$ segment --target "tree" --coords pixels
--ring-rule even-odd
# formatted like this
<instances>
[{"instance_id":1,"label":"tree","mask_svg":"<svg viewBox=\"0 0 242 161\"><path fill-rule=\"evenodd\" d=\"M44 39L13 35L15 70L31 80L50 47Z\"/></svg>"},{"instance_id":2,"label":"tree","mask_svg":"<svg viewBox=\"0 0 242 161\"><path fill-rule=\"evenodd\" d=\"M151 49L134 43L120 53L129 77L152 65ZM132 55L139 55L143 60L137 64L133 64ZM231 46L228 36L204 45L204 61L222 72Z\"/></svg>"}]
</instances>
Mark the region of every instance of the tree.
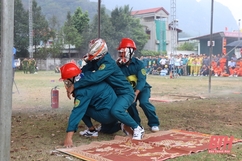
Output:
<instances>
[{"instance_id":1,"label":"tree","mask_svg":"<svg viewBox=\"0 0 242 161\"><path fill-rule=\"evenodd\" d=\"M125 7L115 8L111 13L111 17L107 14L104 12L106 11L104 7L102 7L100 13L101 21L100 25L101 33L101 38L103 38L107 43L110 54L114 57L118 56L117 55L117 48L122 38L127 37L128 37L134 40L136 44L137 48L136 55L140 55L141 51L143 48L148 39L148 38L145 32L140 24L138 19L133 18L131 15L131 9L129 9L129 6L123 6ZM97 33L98 31L98 15L95 15L94 19L90 26L89 35L89 40L98 37Z\"/></svg>"},{"instance_id":2,"label":"tree","mask_svg":"<svg viewBox=\"0 0 242 161\"><path fill-rule=\"evenodd\" d=\"M109 51L111 55L112 55L117 52L116 49L117 47L118 41L116 38L116 37L113 25L110 19L110 16L105 13L106 10L105 7L102 7L100 11L101 22L100 25L100 37L106 41L108 48ZM87 42L89 42L91 39L98 38L98 15L95 15L91 25L90 24L90 29L88 38Z\"/></svg>"},{"instance_id":3,"label":"tree","mask_svg":"<svg viewBox=\"0 0 242 161\"><path fill-rule=\"evenodd\" d=\"M135 19L130 23L131 25L129 26L137 26L132 28L131 29L132 33L130 37L135 41L137 48L136 52L136 56L140 56L145 44L147 43L148 39L148 35L145 33L143 28L140 23L139 19Z\"/></svg>"},{"instance_id":4,"label":"tree","mask_svg":"<svg viewBox=\"0 0 242 161\"><path fill-rule=\"evenodd\" d=\"M16 57L28 57L28 40L29 42L28 35L28 12L24 10L21 0L15 0L14 7L14 46L17 50Z\"/></svg>"},{"instance_id":5,"label":"tree","mask_svg":"<svg viewBox=\"0 0 242 161\"><path fill-rule=\"evenodd\" d=\"M50 51L51 55L54 59L54 65L55 63L55 58L58 58L62 53L62 51L64 47L63 48L64 44L60 41L62 40L57 39L51 44Z\"/></svg>"},{"instance_id":6,"label":"tree","mask_svg":"<svg viewBox=\"0 0 242 161\"><path fill-rule=\"evenodd\" d=\"M67 19L63 28L64 43L69 45L69 51L68 55L70 59L70 45L75 45L76 47L80 46L80 45L82 42L82 37L78 31L73 24L72 17L69 11L67 14Z\"/></svg>"},{"instance_id":7,"label":"tree","mask_svg":"<svg viewBox=\"0 0 242 161\"><path fill-rule=\"evenodd\" d=\"M83 13L82 12L81 8L79 6L74 13L74 14L71 19L72 21L72 23L76 29L77 29L80 34L84 33L83 32L88 26L89 21L88 14L87 12Z\"/></svg>"},{"instance_id":8,"label":"tree","mask_svg":"<svg viewBox=\"0 0 242 161\"><path fill-rule=\"evenodd\" d=\"M123 6L125 7L115 8L111 13L111 17L107 14L105 13L105 9L103 6L101 9L101 13L100 11L101 22L100 26L101 30L101 38L103 38L107 43L109 51L112 55L114 57L118 56L117 55L117 48L122 38L127 37L128 37L134 40L136 44L137 48L136 55L139 56L144 46L148 39L148 38L145 32L140 24L138 19L133 18L131 15L131 11L128 6ZM92 36L89 38L95 38L97 37L98 25L98 15L94 16L94 20L91 25L89 33Z\"/></svg>"},{"instance_id":9,"label":"tree","mask_svg":"<svg viewBox=\"0 0 242 161\"><path fill-rule=\"evenodd\" d=\"M58 19L54 14L49 20L49 26L52 30L57 31L60 29L59 27L59 23L60 24Z\"/></svg>"},{"instance_id":10,"label":"tree","mask_svg":"<svg viewBox=\"0 0 242 161\"><path fill-rule=\"evenodd\" d=\"M194 44L196 43L191 43L185 42L185 43L181 45L176 49L183 51L194 51L196 45Z\"/></svg>"},{"instance_id":11,"label":"tree","mask_svg":"<svg viewBox=\"0 0 242 161\"><path fill-rule=\"evenodd\" d=\"M155 51L141 50L141 56L158 56L161 54L159 52Z\"/></svg>"},{"instance_id":12,"label":"tree","mask_svg":"<svg viewBox=\"0 0 242 161\"><path fill-rule=\"evenodd\" d=\"M141 52L141 51L148 40L147 34L145 32L138 19L132 17L131 14L131 10L128 5L123 6L125 7L115 8L111 13L111 21L115 30L116 37L118 40L119 41L124 37L128 37L134 40L136 44L137 47L136 56L140 56Z\"/></svg>"},{"instance_id":13,"label":"tree","mask_svg":"<svg viewBox=\"0 0 242 161\"><path fill-rule=\"evenodd\" d=\"M33 1L33 5L32 9L33 13L33 40L35 48L35 54L39 54L37 52L37 45L39 45L41 41L44 42L44 47L46 47L46 44L50 37L54 36L54 32L50 30L49 26L48 25L48 21L44 18L46 17L42 15L41 11L41 7L38 6L36 1L34 0ZM33 55L36 57L38 56Z\"/></svg>"}]
</instances>

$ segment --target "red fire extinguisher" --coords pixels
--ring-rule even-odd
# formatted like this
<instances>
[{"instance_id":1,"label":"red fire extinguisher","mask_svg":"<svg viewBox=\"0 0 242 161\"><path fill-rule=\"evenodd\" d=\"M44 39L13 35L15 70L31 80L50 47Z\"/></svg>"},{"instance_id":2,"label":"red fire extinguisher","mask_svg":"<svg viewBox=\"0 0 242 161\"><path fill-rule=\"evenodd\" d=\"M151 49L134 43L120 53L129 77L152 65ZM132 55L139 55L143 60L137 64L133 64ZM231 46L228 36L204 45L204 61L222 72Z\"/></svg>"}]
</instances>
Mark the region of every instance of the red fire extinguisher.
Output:
<instances>
[{"instance_id":1,"label":"red fire extinguisher","mask_svg":"<svg viewBox=\"0 0 242 161\"><path fill-rule=\"evenodd\" d=\"M55 87L51 89L51 107L54 108L58 108L59 106L59 92L57 88L57 86L55 86Z\"/></svg>"}]
</instances>

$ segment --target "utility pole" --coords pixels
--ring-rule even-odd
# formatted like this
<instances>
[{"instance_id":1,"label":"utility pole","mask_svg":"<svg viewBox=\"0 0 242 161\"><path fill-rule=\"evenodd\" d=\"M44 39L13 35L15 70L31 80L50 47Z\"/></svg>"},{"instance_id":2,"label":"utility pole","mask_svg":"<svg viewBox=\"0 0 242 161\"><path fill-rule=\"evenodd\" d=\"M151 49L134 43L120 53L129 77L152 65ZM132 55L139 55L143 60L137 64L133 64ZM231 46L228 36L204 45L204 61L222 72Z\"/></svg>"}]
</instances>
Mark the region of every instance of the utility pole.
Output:
<instances>
[{"instance_id":1,"label":"utility pole","mask_svg":"<svg viewBox=\"0 0 242 161\"><path fill-rule=\"evenodd\" d=\"M29 58L33 58L33 17L32 4L32 0L29 0Z\"/></svg>"},{"instance_id":2,"label":"utility pole","mask_svg":"<svg viewBox=\"0 0 242 161\"><path fill-rule=\"evenodd\" d=\"M239 19L238 21L239 31L238 29L239 36L238 34L238 39L240 42L240 23L241 19Z\"/></svg>"},{"instance_id":3,"label":"utility pole","mask_svg":"<svg viewBox=\"0 0 242 161\"><path fill-rule=\"evenodd\" d=\"M10 161L10 154L11 128L12 106L12 98L13 76L13 69L12 65L13 57L13 45L14 11L14 0L1 0L1 48L0 61L1 59L0 66L0 101L0 161Z\"/></svg>"},{"instance_id":4,"label":"utility pole","mask_svg":"<svg viewBox=\"0 0 242 161\"><path fill-rule=\"evenodd\" d=\"M176 0L170 0L170 5L171 9L170 7L171 12L170 10L171 14L170 12L171 16L171 22L170 24L172 29L171 32L171 52L174 56L175 55L177 51L176 47L177 49L177 26L178 20L176 18Z\"/></svg>"},{"instance_id":5,"label":"utility pole","mask_svg":"<svg viewBox=\"0 0 242 161\"><path fill-rule=\"evenodd\" d=\"M100 38L100 29L101 15L100 11L101 5L101 0L98 0L98 38Z\"/></svg>"},{"instance_id":6,"label":"utility pole","mask_svg":"<svg viewBox=\"0 0 242 161\"><path fill-rule=\"evenodd\" d=\"M212 60L213 48L212 42L213 38L213 14L214 10L213 12L214 6L214 0L211 0L211 13L210 28L210 49L209 58L210 62L208 63L210 64L209 67L209 93L211 93L211 77L212 73L211 68L212 67L211 64Z\"/></svg>"}]
</instances>

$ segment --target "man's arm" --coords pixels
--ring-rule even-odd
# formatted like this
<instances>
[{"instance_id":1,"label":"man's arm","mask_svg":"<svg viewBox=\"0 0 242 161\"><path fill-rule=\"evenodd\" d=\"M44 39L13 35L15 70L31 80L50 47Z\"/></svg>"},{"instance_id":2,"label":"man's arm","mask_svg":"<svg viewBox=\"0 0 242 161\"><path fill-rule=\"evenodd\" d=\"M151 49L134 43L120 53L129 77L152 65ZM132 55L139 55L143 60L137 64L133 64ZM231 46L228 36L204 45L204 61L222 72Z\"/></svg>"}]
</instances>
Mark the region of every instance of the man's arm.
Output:
<instances>
[{"instance_id":1,"label":"man's arm","mask_svg":"<svg viewBox=\"0 0 242 161\"><path fill-rule=\"evenodd\" d=\"M72 140L73 134L77 131L78 127L78 125L82 119L84 115L85 114L87 109L90 102L90 99L88 95L87 97L85 92L84 91L83 95L76 98L74 103L74 107L71 114L69 118L68 125L66 132L67 132L64 142L64 146L68 148L73 146L73 142Z\"/></svg>"},{"instance_id":2,"label":"man's arm","mask_svg":"<svg viewBox=\"0 0 242 161\"><path fill-rule=\"evenodd\" d=\"M84 73L85 75L83 79L82 77L82 80L77 82L74 84L74 88L77 89L81 88L94 84L102 82L104 80L111 75L114 71L114 65L117 66L116 62L114 60L114 63L106 61L102 64L99 67L99 69L93 72L88 71L88 73Z\"/></svg>"},{"instance_id":3,"label":"man's arm","mask_svg":"<svg viewBox=\"0 0 242 161\"><path fill-rule=\"evenodd\" d=\"M137 75L136 73L137 79L137 84L135 90L136 92L136 90L140 91L144 88L146 81L146 71L144 67L143 63L139 62L136 66L137 70Z\"/></svg>"},{"instance_id":4,"label":"man's arm","mask_svg":"<svg viewBox=\"0 0 242 161\"><path fill-rule=\"evenodd\" d=\"M72 139L74 132L75 131L70 131L72 132L68 132L66 135L64 142L64 147L68 148L73 147L73 143Z\"/></svg>"}]
</instances>

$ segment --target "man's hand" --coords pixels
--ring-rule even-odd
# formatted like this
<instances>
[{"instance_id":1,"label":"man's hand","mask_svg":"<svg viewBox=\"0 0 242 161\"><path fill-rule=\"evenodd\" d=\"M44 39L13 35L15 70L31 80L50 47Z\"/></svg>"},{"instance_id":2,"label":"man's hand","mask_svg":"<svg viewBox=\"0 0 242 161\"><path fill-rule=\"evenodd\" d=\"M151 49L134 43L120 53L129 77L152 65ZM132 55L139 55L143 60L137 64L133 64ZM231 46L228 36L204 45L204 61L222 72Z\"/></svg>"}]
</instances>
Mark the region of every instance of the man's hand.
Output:
<instances>
[{"instance_id":1,"label":"man's hand","mask_svg":"<svg viewBox=\"0 0 242 161\"><path fill-rule=\"evenodd\" d=\"M69 148L73 147L73 144L72 137L74 133L75 132L68 132L66 135L66 137L64 141L64 146L65 148Z\"/></svg>"},{"instance_id":2,"label":"man's hand","mask_svg":"<svg viewBox=\"0 0 242 161\"><path fill-rule=\"evenodd\" d=\"M67 97L71 100L71 96L73 96L74 86L74 84L72 84L72 85L68 87L66 86L65 85L67 93Z\"/></svg>"},{"instance_id":3,"label":"man's hand","mask_svg":"<svg viewBox=\"0 0 242 161\"><path fill-rule=\"evenodd\" d=\"M133 103L137 101L137 97L140 92L141 91L137 90L135 92L135 98Z\"/></svg>"}]
</instances>

